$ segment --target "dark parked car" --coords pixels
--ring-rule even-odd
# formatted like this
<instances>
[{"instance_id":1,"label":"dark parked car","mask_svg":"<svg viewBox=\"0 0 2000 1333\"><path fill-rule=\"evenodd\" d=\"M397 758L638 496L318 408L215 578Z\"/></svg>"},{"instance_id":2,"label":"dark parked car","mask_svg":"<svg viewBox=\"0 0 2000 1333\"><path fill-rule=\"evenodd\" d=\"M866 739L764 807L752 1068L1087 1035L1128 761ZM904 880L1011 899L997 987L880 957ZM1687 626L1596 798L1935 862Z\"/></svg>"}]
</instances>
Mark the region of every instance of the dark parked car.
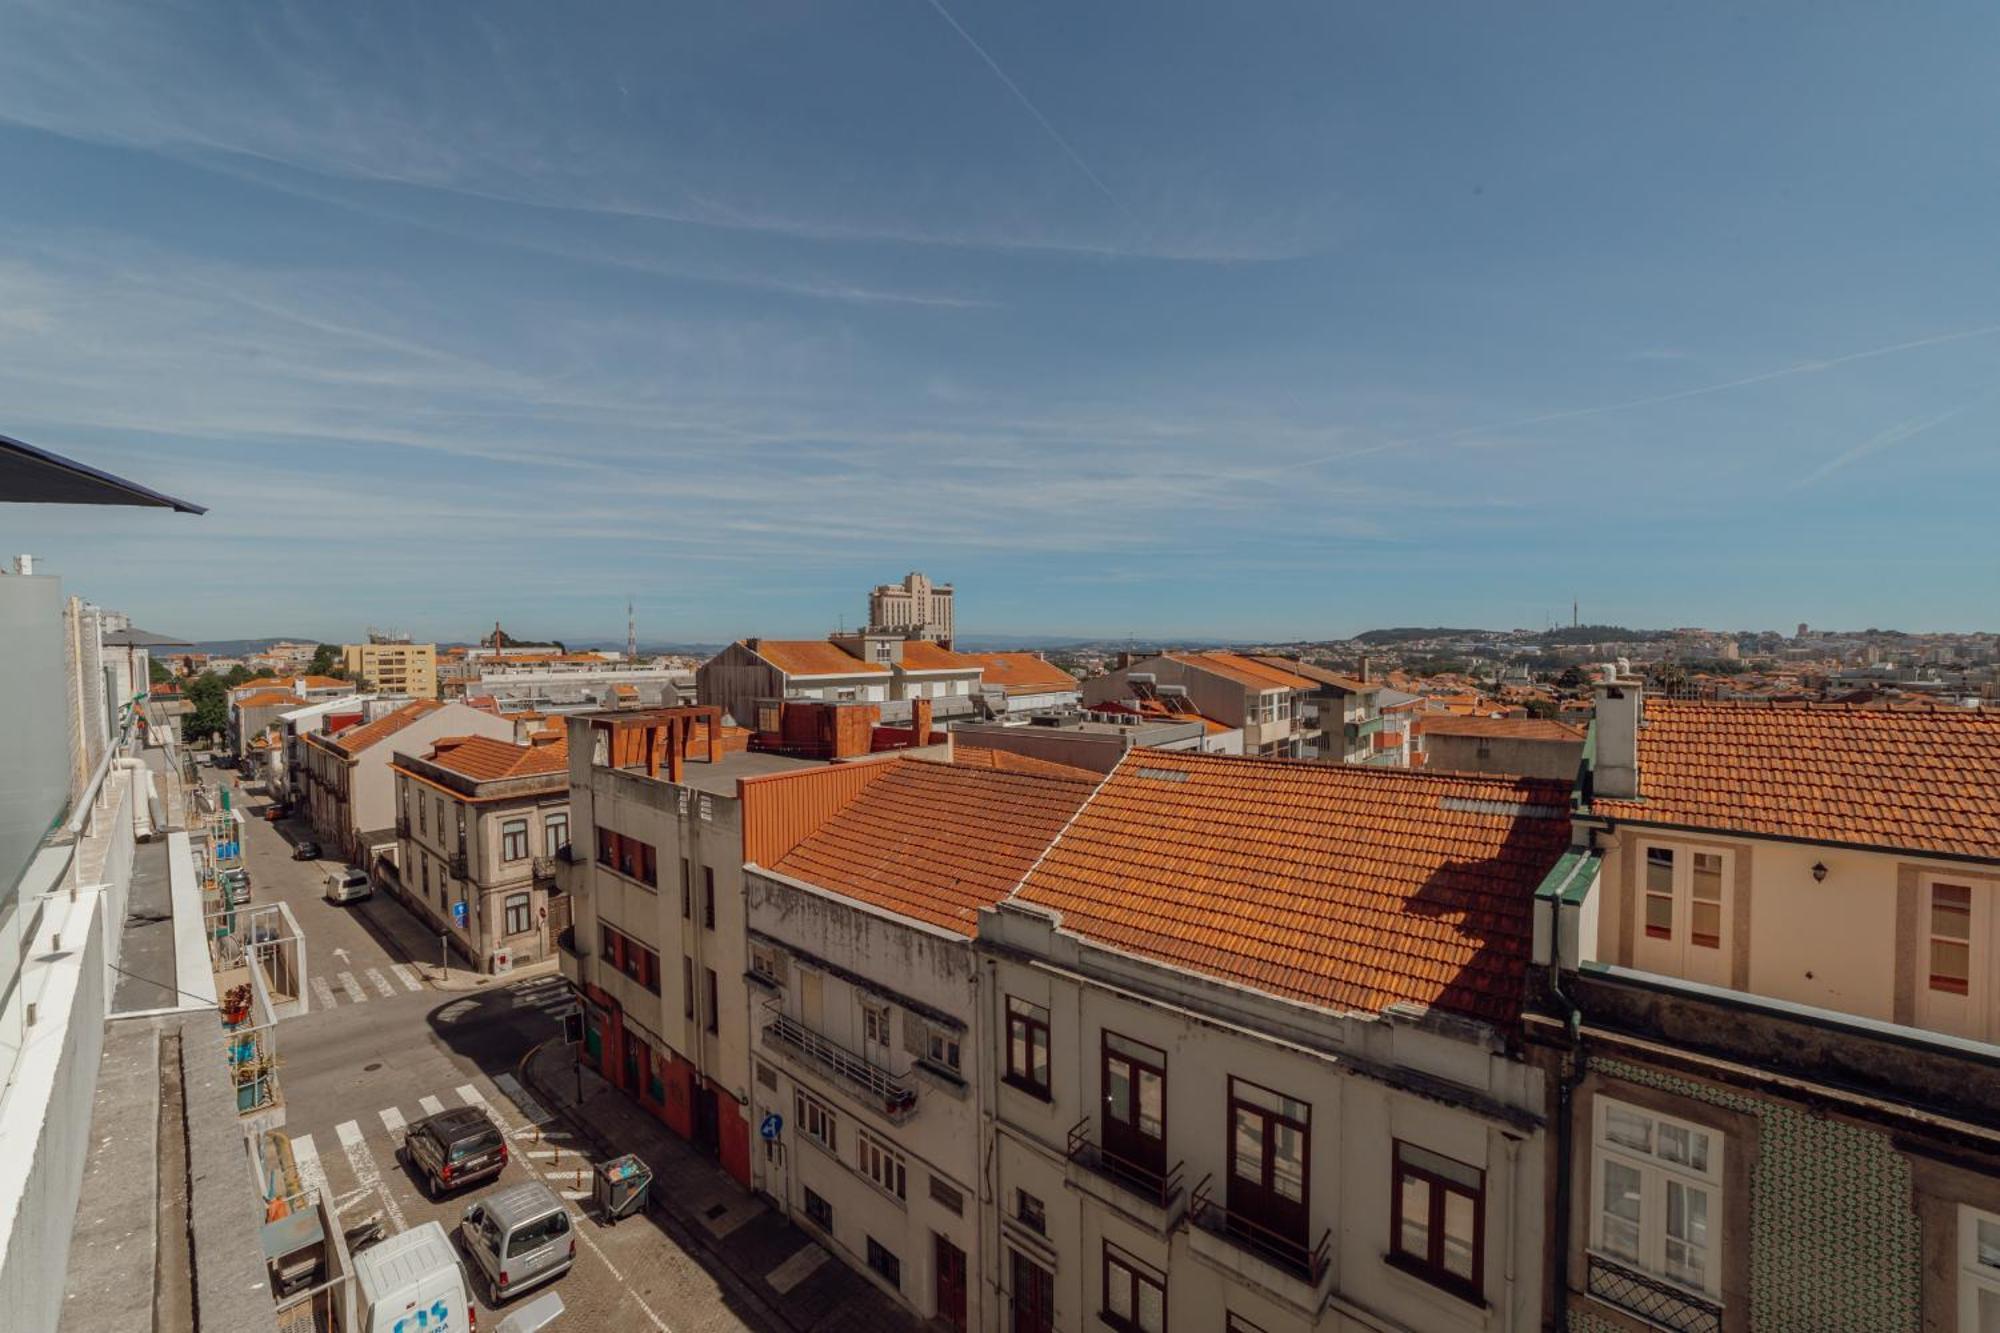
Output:
<instances>
[{"instance_id":1,"label":"dark parked car","mask_svg":"<svg viewBox=\"0 0 2000 1333\"><path fill-rule=\"evenodd\" d=\"M450 1109L410 1124L401 1151L404 1164L420 1178L430 1196L435 1197L448 1190L499 1175L507 1162L508 1152L504 1137L483 1110L473 1107Z\"/></svg>"},{"instance_id":2,"label":"dark parked car","mask_svg":"<svg viewBox=\"0 0 2000 1333\"><path fill-rule=\"evenodd\" d=\"M321 850L318 844L314 841L307 839L298 842L295 846L293 854L293 860L317 860L321 855Z\"/></svg>"}]
</instances>

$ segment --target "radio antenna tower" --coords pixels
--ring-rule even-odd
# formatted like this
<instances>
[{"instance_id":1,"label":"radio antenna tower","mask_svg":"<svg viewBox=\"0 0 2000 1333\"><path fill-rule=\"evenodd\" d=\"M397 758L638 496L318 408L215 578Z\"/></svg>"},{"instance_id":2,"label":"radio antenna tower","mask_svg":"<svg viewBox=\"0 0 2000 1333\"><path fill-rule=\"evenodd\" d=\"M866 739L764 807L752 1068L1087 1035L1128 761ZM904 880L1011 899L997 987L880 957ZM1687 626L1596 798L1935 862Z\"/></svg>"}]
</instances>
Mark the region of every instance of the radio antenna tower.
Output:
<instances>
[{"instance_id":1,"label":"radio antenna tower","mask_svg":"<svg viewBox=\"0 0 2000 1333\"><path fill-rule=\"evenodd\" d=\"M638 655L636 633L636 623L632 598L628 593L628 619L627 658L628 662L636 663Z\"/></svg>"}]
</instances>

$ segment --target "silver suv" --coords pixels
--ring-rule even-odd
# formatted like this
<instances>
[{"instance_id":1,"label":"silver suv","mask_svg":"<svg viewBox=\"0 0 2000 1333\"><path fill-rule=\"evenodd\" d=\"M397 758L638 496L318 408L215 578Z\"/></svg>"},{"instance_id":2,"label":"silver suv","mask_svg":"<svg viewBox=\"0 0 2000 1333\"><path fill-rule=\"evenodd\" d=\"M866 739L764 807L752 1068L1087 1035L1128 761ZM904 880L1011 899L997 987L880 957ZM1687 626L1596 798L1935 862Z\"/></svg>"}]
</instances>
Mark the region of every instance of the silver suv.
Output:
<instances>
[{"instance_id":1,"label":"silver suv","mask_svg":"<svg viewBox=\"0 0 2000 1333\"><path fill-rule=\"evenodd\" d=\"M460 1233L463 1247L484 1278L488 1304L493 1307L522 1290L560 1276L574 1264L576 1224L559 1195L538 1180L503 1188L470 1207L463 1216Z\"/></svg>"}]
</instances>

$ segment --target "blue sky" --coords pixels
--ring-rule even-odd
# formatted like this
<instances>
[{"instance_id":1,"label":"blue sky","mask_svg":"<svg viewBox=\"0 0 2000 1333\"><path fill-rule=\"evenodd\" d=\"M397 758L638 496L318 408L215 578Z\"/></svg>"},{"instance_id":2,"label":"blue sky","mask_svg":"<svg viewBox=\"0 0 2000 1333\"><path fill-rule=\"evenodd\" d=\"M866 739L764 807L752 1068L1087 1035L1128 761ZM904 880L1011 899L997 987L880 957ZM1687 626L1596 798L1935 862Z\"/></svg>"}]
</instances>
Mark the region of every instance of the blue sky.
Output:
<instances>
[{"instance_id":1,"label":"blue sky","mask_svg":"<svg viewBox=\"0 0 2000 1333\"><path fill-rule=\"evenodd\" d=\"M816 633L860 614L865 588L916 567L958 585L962 632L1324 637L1387 623L1536 624L1581 597L1586 617L1647 625L1992 627L2000 492L2000 101L1993 6L992 3L595 4L5 1L0 7L0 429L211 506L203 519L136 511L0 509L0 545L41 554L79 590L169 632L351 636L368 622L463 638L502 619L519 633L621 637L628 590L649 639Z\"/></svg>"}]
</instances>

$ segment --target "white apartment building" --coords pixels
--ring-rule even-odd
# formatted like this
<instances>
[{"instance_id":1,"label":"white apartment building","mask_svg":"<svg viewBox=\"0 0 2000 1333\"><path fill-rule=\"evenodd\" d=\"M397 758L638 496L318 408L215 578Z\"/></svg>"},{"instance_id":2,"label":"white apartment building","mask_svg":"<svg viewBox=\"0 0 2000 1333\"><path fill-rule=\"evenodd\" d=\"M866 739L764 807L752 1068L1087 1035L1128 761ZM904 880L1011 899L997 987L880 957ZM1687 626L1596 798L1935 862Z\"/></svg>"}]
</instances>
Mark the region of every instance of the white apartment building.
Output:
<instances>
[{"instance_id":1,"label":"white apartment building","mask_svg":"<svg viewBox=\"0 0 2000 1333\"><path fill-rule=\"evenodd\" d=\"M703 704L719 706L738 725L764 731L777 730L759 722L758 705L792 698L880 704L884 720L909 718L911 701L930 698L937 718L971 713L983 679L979 661L928 641L891 634L861 633L820 640L745 639L731 645L697 670L697 695Z\"/></svg>"},{"instance_id":2,"label":"white apartment building","mask_svg":"<svg viewBox=\"0 0 2000 1333\"><path fill-rule=\"evenodd\" d=\"M897 758L764 779L756 795L771 813L812 812L763 821L745 874L754 1077L752 1119L778 1128L752 1160L753 1182L827 1247L927 1320L955 1330L995 1328L1001 1311L977 1264L992 1222L982 1182L983 975L971 942L979 911L1004 897L1089 794L1093 778L1041 776Z\"/></svg>"},{"instance_id":3,"label":"white apartment building","mask_svg":"<svg viewBox=\"0 0 2000 1333\"><path fill-rule=\"evenodd\" d=\"M1120 764L1009 899L980 915L990 1042L981 1067L994 1088L992 1199L999 1218L979 1263L1017 1333L1106 1326L1135 1333L1342 1330L1468 1333L1540 1327L1546 1137L1539 1072L1511 1055L1528 961L1529 897L1569 842L1566 786L1135 750Z\"/></svg>"},{"instance_id":4,"label":"white apartment building","mask_svg":"<svg viewBox=\"0 0 2000 1333\"><path fill-rule=\"evenodd\" d=\"M912 571L900 584L878 585L869 595L867 624L869 629L910 636L950 645L955 635L954 592L951 584L935 584L924 574Z\"/></svg>"}]
</instances>

